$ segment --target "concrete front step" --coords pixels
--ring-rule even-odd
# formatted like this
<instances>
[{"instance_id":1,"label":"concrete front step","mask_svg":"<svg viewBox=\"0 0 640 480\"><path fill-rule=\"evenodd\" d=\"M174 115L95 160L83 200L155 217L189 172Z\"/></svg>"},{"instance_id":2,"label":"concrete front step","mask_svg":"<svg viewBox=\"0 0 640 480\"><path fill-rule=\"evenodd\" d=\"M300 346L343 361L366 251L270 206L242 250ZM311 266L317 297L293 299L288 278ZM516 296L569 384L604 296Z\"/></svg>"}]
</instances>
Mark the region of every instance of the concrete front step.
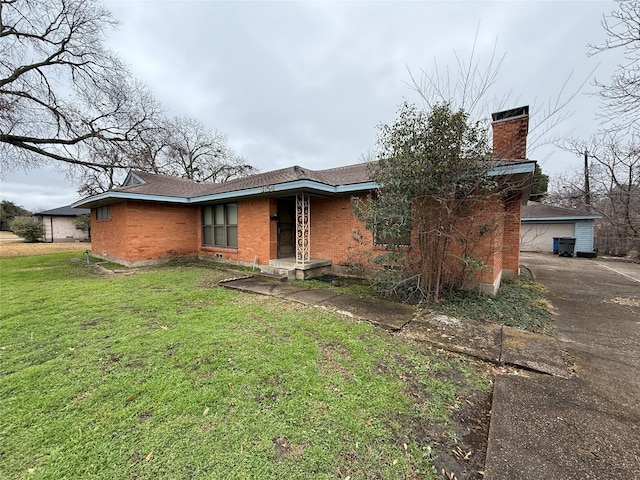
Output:
<instances>
[{"instance_id":1,"label":"concrete front step","mask_svg":"<svg viewBox=\"0 0 640 480\"><path fill-rule=\"evenodd\" d=\"M319 277L329 273L332 264L331 260L323 259L312 259L307 263L302 264L296 262L295 258L270 259L268 266L262 266L260 270L267 271L271 270L280 272L282 275L286 274L289 279L295 279L304 280Z\"/></svg>"}]
</instances>

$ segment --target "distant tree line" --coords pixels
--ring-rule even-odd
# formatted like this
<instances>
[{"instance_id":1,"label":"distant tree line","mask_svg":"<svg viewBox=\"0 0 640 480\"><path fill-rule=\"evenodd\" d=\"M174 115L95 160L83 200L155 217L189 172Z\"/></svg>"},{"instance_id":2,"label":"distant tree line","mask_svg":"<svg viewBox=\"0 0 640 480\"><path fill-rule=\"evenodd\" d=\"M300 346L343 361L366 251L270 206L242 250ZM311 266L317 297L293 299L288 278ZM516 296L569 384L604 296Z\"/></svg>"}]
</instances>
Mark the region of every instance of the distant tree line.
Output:
<instances>
[{"instance_id":1,"label":"distant tree line","mask_svg":"<svg viewBox=\"0 0 640 480\"><path fill-rule=\"evenodd\" d=\"M0 231L9 231L11 226L11 222L18 217L31 217L33 213L29 211L20 206L19 206L12 202L7 200L2 200L0 203Z\"/></svg>"}]
</instances>

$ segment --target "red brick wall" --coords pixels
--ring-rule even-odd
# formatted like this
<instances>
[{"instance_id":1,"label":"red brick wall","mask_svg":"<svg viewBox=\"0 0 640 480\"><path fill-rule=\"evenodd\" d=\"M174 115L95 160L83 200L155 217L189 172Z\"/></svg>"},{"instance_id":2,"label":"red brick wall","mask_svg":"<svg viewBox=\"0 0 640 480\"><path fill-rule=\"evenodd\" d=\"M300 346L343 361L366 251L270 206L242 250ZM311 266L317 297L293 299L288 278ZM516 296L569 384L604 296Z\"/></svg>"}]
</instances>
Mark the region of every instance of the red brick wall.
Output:
<instances>
[{"instance_id":1,"label":"red brick wall","mask_svg":"<svg viewBox=\"0 0 640 480\"><path fill-rule=\"evenodd\" d=\"M505 224L503 238L503 251L502 268L510 275L517 275L519 268L520 238L521 218L521 195L510 199L505 202Z\"/></svg>"},{"instance_id":2,"label":"red brick wall","mask_svg":"<svg viewBox=\"0 0 640 480\"><path fill-rule=\"evenodd\" d=\"M198 227L198 236L199 254L203 256L212 257L219 253L225 259L235 261L253 263L255 258L257 264L268 264L269 260L277 257L277 222L270 220L270 216L276 214L277 200L272 198L262 198L238 202L238 248L207 247L201 246L202 240L201 227ZM200 209L198 209L199 226L201 224Z\"/></svg>"},{"instance_id":3,"label":"red brick wall","mask_svg":"<svg viewBox=\"0 0 640 480\"><path fill-rule=\"evenodd\" d=\"M311 257L316 258L332 259L334 265L349 263L349 247L356 247L353 237L353 232L356 228L365 235L365 246L362 250L370 250L375 254L382 253L382 249L371 246L373 237L371 232L367 231L363 223L358 220L353 213L350 197L341 197L328 199L313 199L311 205ZM467 228L477 225L489 223L489 217L493 217L497 225L496 230L487 234L480 242L476 248L477 258L487 264L490 270L478 270L475 280L492 285L501 274L504 267L505 252L512 255L514 248L517 256L519 249L519 229L516 243L506 246L504 242L513 240L514 234L505 234L505 222L508 218L511 223L514 218L511 211L506 216L501 200L496 197L487 203L475 216L486 217L481 220L476 219L474 224L463 219L458 226L461 232L465 232L465 223ZM460 256L462 249L452 244L450 255Z\"/></svg>"},{"instance_id":4,"label":"red brick wall","mask_svg":"<svg viewBox=\"0 0 640 480\"><path fill-rule=\"evenodd\" d=\"M339 265L347 263L349 254L348 246L355 246L353 239L353 233L356 229L365 234L370 243L372 237L363 224L354 214L350 196L323 199L312 199L310 207L310 254L312 258L331 259L334 264Z\"/></svg>"},{"instance_id":5,"label":"red brick wall","mask_svg":"<svg viewBox=\"0 0 640 480\"><path fill-rule=\"evenodd\" d=\"M277 212L277 200L264 198L238 202L238 249L233 249L214 247L200 247L200 255L214 257L217 252L228 260L252 263L257 256L257 264L268 264L269 260L277 258L277 222L269 218ZM347 260L349 246L353 246L353 230L357 228L366 233L364 225L354 216L349 196L326 199L312 199L310 207L310 254L312 258L330 259L335 264L344 264ZM201 243L201 231L197 240Z\"/></svg>"},{"instance_id":6,"label":"red brick wall","mask_svg":"<svg viewBox=\"0 0 640 480\"><path fill-rule=\"evenodd\" d=\"M197 251L198 209L194 207L150 202L127 201L111 205L111 219L97 220L95 210L92 211L92 251L107 258L122 260L132 263L143 261L195 255Z\"/></svg>"},{"instance_id":7,"label":"red brick wall","mask_svg":"<svg viewBox=\"0 0 640 480\"><path fill-rule=\"evenodd\" d=\"M127 203L123 202L110 205L112 218L101 220L97 220L96 213L96 209L91 209L91 220L92 252L97 255L107 258L112 259L126 260L126 227Z\"/></svg>"},{"instance_id":8,"label":"red brick wall","mask_svg":"<svg viewBox=\"0 0 640 480\"><path fill-rule=\"evenodd\" d=\"M112 204L111 209L111 219L97 221L95 210L92 211L92 250L98 255L131 263L149 260L198 255L214 257L217 252L225 259L244 262L253 262L255 257L258 264L267 264L269 260L277 257L277 222L269 219L276 213L277 203L275 199L264 198L238 202L238 248L201 247L201 208L197 207L131 201ZM344 265L351 261L349 247L357 247L352 234L356 229L365 235L365 249L376 250L371 246L372 235L354 215L350 196L325 199L312 199L310 210L310 251L313 258L331 259L334 265ZM507 200L505 207L504 224L495 232L487 236L481 248L483 259L491 271L480 271L478 281L493 283L503 269L518 272L520 231L520 197ZM487 215L493 209L487 208L482 214Z\"/></svg>"},{"instance_id":9,"label":"red brick wall","mask_svg":"<svg viewBox=\"0 0 640 480\"><path fill-rule=\"evenodd\" d=\"M128 246L127 252L130 257L140 260L158 258L163 259L184 256L194 256L197 251L198 209L194 207L169 204L162 204L147 202L128 202L127 223Z\"/></svg>"},{"instance_id":10,"label":"red brick wall","mask_svg":"<svg viewBox=\"0 0 640 480\"><path fill-rule=\"evenodd\" d=\"M502 248L504 221L504 211L503 204L499 196L495 195L485 201L473 212L457 221L455 227L459 237L466 239L463 245L453 240L447 253L457 258L466 255L485 264L489 269L477 269L469 281L489 284L493 284L502 271Z\"/></svg>"},{"instance_id":11,"label":"red brick wall","mask_svg":"<svg viewBox=\"0 0 640 480\"><path fill-rule=\"evenodd\" d=\"M503 267L503 243L504 217L501 211L495 214L498 216L499 228L491 236L487 238L485 248L488 250L486 262L490 270L480 270L477 276L477 280L482 283L489 284L494 284L502 273Z\"/></svg>"},{"instance_id":12,"label":"red brick wall","mask_svg":"<svg viewBox=\"0 0 640 480\"><path fill-rule=\"evenodd\" d=\"M520 227L521 195L499 203L500 207L495 212L501 224L499 229L487 239L487 243L480 248L480 255L486 258L486 262L492 271L484 271L480 272L478 280L487 283L493 283L501 273L507 276L517 275L519 268Z\"/></svg>"},{"instance_id":13,"label":"red brick wall","mask_svg":"<svg viewBox=\"0 0 640 480\"><path fill-rule=\"evenodd\" d=\"M492 124L493 136L493 158L518 159L526 159L528 127L529 119L528 115L523 115L510 119L496 121Z\"/></svg>"}]
</instances>

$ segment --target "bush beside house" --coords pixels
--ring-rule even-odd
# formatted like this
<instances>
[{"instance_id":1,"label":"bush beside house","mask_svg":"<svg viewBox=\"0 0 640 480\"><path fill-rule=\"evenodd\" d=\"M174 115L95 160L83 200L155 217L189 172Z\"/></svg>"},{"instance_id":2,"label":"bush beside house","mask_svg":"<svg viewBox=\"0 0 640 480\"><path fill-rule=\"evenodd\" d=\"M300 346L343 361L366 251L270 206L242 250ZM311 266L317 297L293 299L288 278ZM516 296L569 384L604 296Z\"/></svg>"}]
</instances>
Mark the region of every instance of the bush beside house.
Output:
<instances>
[{"instance_id":1,"label":"bush beside house","mask_svg":"<svg viewBox=\"0 0 640 480\"><path fill-rule=\"evenodd\" d=\"M42 222L34 218L24 217L16 217L11 223L11 231L16 235L24 239L28 243L32 243L40 241L44 232L44 228Z\"/></svg>"}]
</instances>

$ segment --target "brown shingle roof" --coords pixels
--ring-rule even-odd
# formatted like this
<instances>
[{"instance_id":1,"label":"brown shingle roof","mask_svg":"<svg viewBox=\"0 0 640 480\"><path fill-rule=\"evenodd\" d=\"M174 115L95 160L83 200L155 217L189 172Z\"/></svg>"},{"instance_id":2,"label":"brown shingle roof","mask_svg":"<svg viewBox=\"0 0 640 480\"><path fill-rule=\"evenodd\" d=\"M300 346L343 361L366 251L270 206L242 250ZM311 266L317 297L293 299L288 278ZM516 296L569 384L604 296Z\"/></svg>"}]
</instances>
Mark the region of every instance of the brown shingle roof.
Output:
<instances>
[{"instance_id":1,"label":"brown shingle roof","mask_svg":"<svg viewBox=\"0 0 640 480\"><path fill-rule=\"evenodd\" d=\"M299 189L304 189L326 195L341 193L365 191L376 187L372 178L377 162L368 162L321 170L312 170L297 166L251 175L221 183L197 182L187 179L137 171L129 173L126 185L82 200L73 205L93 208L100 205L129 198L134 199L156 201L166 201L180 203L198 203L260 194L264 192L278 191L282 193L289 191L293 193ZM494 175L507 175L532 172L532 162L522 161L492 162L491 167L495 169ZM498 170L511 165L525 165L522 171ZM263 187L275 187L267 189Z\"/></svg>"},{"instance_id":2,"label":"brown shingle roof","mask_svg":"<svg viewBox=\"0 0 640 480\"><path fill-rule=\"evenodd\" d=\"M362 163L348 166L316 171L297 166L261 173L255 174L221 183L199 183L192 180L142 172L132 172L145 183L121 187L113 191L141 194L188 198L238 191L303 180L307 180L331 186L348 185L372 181L369 174L369 164Z\"/></svg>"},{"instance_id":3,"label":"brown shingle roof","mask_svg":"<svg viewBox=\"0 0 640 480\"><path fill-rule=\"evenodd\" d=\"M181 178L138 171L131 172L145 183L135 184L114 189L112 191L151 195L159 195L173 197L188 197L198 196L203 189L201 184L192 180Z\"/></svg>"}]
</instances>

